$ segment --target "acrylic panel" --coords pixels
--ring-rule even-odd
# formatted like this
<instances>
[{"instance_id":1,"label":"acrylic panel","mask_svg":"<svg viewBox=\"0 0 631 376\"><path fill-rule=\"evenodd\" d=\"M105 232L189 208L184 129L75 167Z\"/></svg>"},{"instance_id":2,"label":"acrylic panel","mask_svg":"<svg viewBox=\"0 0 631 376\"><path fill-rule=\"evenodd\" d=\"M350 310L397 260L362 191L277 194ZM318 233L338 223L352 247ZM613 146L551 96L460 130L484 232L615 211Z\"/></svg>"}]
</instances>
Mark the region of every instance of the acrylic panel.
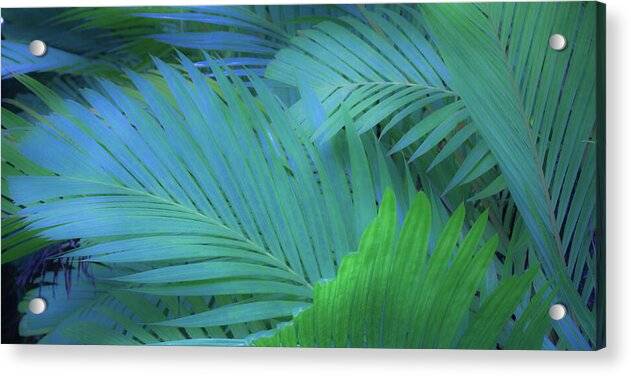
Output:
<instances>
[{"instance_id":1,"label":"acrylic panel","mask_svg":"<svg viewBox=\"0 0 631 376\"><path fill-rule=\"evenodd\" d=\"M2 9L2 343L63 344L578 350L593 350L605 347L604 119L604 5L593 2L552 2L544 3L461 3L206 6Z\"/></svg>"}]
</instances>

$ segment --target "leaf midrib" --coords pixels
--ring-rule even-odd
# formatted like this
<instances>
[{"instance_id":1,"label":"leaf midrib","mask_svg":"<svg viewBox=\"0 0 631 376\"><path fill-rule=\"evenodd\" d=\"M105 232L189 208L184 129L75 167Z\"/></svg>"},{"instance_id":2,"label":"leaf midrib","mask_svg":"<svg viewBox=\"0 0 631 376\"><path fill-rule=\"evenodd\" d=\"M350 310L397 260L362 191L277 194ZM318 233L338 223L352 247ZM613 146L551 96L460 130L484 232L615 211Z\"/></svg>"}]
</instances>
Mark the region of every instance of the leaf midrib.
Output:
<instances>
[{"instance_id":1,"label":"leaf midrib","mask_svg":"<svg viewBox=\"0 0 631 376\"><path fill-rule=\"evenodd\" d=\"M62 178L82 182L106 186L130 192L138 196L144 196L181 209L186 212L198 216L208 223L221 227L238 236L240 240L250 245L259 252L272 259L287 272L296 276L306 288L312 289L313 287L302 275L297 273L284 262L276 257L266 249L258 244L253 242L242 233L199 211L183 205L177 202L167 200L163 197L144 191L114 184L82 178L63 176L59 176Z\"/></svg>"}]
</instances>

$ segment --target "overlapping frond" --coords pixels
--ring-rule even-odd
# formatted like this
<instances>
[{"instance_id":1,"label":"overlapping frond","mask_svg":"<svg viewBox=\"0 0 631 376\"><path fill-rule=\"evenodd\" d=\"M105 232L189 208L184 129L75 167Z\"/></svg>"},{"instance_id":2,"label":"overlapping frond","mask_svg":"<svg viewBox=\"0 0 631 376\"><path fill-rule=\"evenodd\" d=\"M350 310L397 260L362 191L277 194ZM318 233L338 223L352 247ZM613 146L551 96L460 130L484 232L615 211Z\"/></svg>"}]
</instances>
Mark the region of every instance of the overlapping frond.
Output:
<instances>
[{"instance_id":1,"label":"overlapping frond","mask_svg":"<svg viewBox=\"0 0 631 376\"><path fill-rule=\"evenodd\" d=\"M346 125L346 113L356 124L356 130L360 134L371 131L378 135L391 154L404 152L408 161L414 161L432 151L436 151L424 168L431 170L458 151L468 151L470 156L460 164L443 188L445 194L457 186L470 183L488 172L494 177L484 183L482 189L488 185L485 192L472 198L484 198L505 188L495 171L496 163L485 143L476 137L468 111L459 96L449 86L449 73L424 29L422 17L416 8L402 6L377 6L373 10L362 10L362 18L343 16L334 21L324 21L292 38L289 47L278 52L266 71L267 77L300 89L302 94L308 86L322 103L328 116L324 122L315 129L306 129L313 140L320 143L326 142ZM297 119L302 120L306 115L298 103L292 110Z\"/></svg>"},{"instance_id":2,"label":"overlapping frond","mask_svg":"<svg viewBox=\"0 0 631 376\"><path fill-rule=\"evenodd\" d=\"M596 4L561 3L477 4L98 8L36 10L37 28L8 12L3 29L2 196L2 264L27 268L34 258L62 267L44 266L20 304L22 336L42 336L41 342L243 346L255 345L588 349L602 346L603 331L597 328L597 273L600 248L596 144L602 141L596 111L597 26L600 9ZM52 29L47 56L32 57L25 44ZM554 300L567 305L569 315L551 326L545 309ZM34 296L44 297L51 308L40 317L28 312L25 304ZM547 48L551 33L565 34L569 43L562 52ZM46 251L51 243L70 240L76 248L62 255Z\"/></svg>"},{"instance_id":3,"label":"overlapping frond","mask_svg":"<svg viewBox=\"0 0 631 376\"><path fill-rule=\"evenodd\" d=\"M552 296L539 296L531 302L529 307L514 323L510 317L527 291L537 271L534 266L521 275L505 278L485 301L475 303L478 311L469 318L478 288L485 275L498 243L497 235L483 241L487 218L486 212L475 222L466 236L460 240L465 208L460 206L446 224L435 246L428 247L431 219L430 202L422 192L417 195L398 235L394 197L391 191L383 201L378 216L364 232L357 252L345 257L335 280L316 285L314 292L314 303L291 321L268 333L256 334L247 339L259 346L322 347L446 348L508 348L527 343L535 348L541 347L548 323L546 308ZM500 335L509 322L515 332L506 343L501 343ZM526 325L533 331L523 332Z\"/></svg>"},{"instance_id":4,"label":"overlapping frond","mask_svg":"<svg viewBox=\"0 0 631 376\"><path fill-rule=\"evenodd\" d=\"M503 177L531 239L533 248L548 278L558 286L560 299L567 303L586 338L595 342L595 317L588 297L594 293L595 189L595 110L595 44L596 4L579 5L543 3L539 4L510 4L485 14L485 8L472 5L442 5L421 7L426 21L452 77L454 90L461 96L473 118L476 129L488 145L499 165ZM569 46L561 52L546 48L549 35L556 31L569 36ZM590 347L579 335L572 346Z\"/></svg>"},{"instance_id":5,"label":"overlapping frond","mask_svg":"<svg viewBox=\"0 0 631 376\"><path fill-rule=\"evenodd\" d=\"M101 90L85 89L81 93L91 109L70 100L61 100L30 79L22 78L23 82L37 90L56 112L43 118L13 145L21 156L49 171L53 175L32 174L8 177L9 194L32 229L49 241L80 237L82 246L64 255L114 266L119 273L110 279L139 293L161 295L260 294L256 304L239 306L244 321L288 315L283 304L256 305L261 301L287 300L299 305L310 299L311 285L321 279L332 278L342 257L355 248L363 227L374 217L380 194L379 181L390 180L389 171L371 167L372 161L383 151L375 148L367 154L358 136L350 132L343 147L332 151L334 157L343 159L340 163L325 163L315 148L292 132L291 119L261 81L252 79L258 93L255 97L239 78L216 75L221 95L217 95L189 59L181 58L189 80L162 61L155 61L169 90L161 91L140 75L129 73L142 102L111 82L100 80ZM204 314L198 318L186 318L176 322L183 326L204 326L205 320L221 325L213 315ZM219 311L216 315L233 316L235 311Z\"/></svg>"}]
</instances>

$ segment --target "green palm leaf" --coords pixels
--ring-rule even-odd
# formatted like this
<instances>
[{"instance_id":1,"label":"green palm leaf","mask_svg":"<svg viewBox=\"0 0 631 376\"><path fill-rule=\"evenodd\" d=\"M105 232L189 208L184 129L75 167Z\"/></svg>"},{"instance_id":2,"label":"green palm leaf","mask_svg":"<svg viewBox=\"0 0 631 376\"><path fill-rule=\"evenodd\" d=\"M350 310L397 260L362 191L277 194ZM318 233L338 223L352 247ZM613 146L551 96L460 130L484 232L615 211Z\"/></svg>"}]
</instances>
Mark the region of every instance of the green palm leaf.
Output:
<instances>
[{"instance_id":1,"label":"green palm leaf","mask_svg":"<svg viewBox=\"0 0 631 376\"><path fill-rule=\"evenodd\" d=\"M495 348L503 328L511 323L524 341L511 340L507 347L520 348L541 348L545 331L539 330L524 334L522 328L534 320L549 328L550 320L546 315L547 302L539 296L515 323L510 318L529 288L538 269L534 267L523 274L505 279L488 298L482 302L471 320L468 316L478 288L487 271L497 245L496 235L487 241L481 240L488 220L485 213L478 219L464 239L460 239L464 216L464 207L460 206L442 229L440 237L433 250L427 246L431 224L431 212L429 200L422 192L418 194L406 216L401 232L397 235L395 200L391 192L384 198L377 217L364 232L357 252L346 256L334 281L320 283L314 287L314 304L302 312L290 322L271 332L255 334L248 339L259 346L346 347L443 348Z\"/></svg>"}]
</instances>

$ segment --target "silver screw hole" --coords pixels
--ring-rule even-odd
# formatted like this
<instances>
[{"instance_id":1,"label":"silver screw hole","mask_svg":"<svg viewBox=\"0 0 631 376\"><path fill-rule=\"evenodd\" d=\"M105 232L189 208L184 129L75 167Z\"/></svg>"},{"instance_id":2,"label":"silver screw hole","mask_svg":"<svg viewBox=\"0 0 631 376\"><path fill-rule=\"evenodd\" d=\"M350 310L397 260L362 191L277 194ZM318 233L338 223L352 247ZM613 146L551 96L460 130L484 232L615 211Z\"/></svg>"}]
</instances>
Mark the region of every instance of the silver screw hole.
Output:
<instances>
[{"instance_id":1,"label":"silver screw hole","mask_svg":"<svg viewBox=\"0 0 631 376\"><path fill-rule=\"evenodd\" d=\"M554 34L550 36L549 41L549 45L552 49L557 51L561 51L565 49L567 45L567 41L564 35L560 34Z\"/></svg>"},{"instance_id":2,"label":"silver screw hole","mask_svg":"<svg viewBox=\"0 0 631 376\"><path fill-rule=\"evenodd\" d=\"M553 304L549 309L549 315L553 320L558 321L562 319L566 316L567 312L567 311L566 307L562 304Z\"/></svg>"},{"instance_id":3,"label":"silver screw hole","mask_svg":"<svg viewBox=\"0 0 631 376\"><path fill-rule=\"evenodd\" d=\"M29 46L29 50L31 54L37 57L40 57L45 55L47 51L47 46L44 41L38 40L34 40L30 42Z\"/></svg>"},{"instance_id":4,"label":"silver screw hole","mask_svg":"<svg viewBox=\"0 0 631 376\"><path fill-rule=\"evenodd\" d=\"M28 306L30 312L36 315L42 314L46 309L47 305L46 301L42 298L33 298L29 303Z\"/></svg>"}]
</instances>

